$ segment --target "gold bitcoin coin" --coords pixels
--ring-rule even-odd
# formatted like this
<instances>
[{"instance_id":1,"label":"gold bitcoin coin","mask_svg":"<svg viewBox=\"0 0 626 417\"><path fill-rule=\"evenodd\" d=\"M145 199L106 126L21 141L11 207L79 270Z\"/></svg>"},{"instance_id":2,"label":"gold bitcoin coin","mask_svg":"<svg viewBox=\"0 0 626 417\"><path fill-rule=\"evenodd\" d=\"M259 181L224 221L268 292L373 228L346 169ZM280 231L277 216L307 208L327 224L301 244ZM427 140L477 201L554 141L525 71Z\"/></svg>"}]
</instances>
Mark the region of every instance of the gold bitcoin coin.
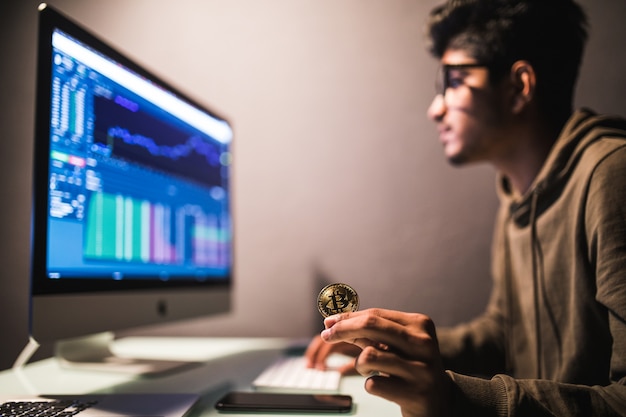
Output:
<instances>
[{"instance_id":1,"label":"gold bitcoin coin","mask_svg":"<svg viewBox=\"0 0 626 417\"><path fill-rule=\"evenodd\" d=\"M318 309L323 316L326 317L336 314L346 312L353 312L358 310L359 304L359 297L355 290L349 285L341 283L329 284L321 290L318 296Z\"/></svg>"}]
</instances>

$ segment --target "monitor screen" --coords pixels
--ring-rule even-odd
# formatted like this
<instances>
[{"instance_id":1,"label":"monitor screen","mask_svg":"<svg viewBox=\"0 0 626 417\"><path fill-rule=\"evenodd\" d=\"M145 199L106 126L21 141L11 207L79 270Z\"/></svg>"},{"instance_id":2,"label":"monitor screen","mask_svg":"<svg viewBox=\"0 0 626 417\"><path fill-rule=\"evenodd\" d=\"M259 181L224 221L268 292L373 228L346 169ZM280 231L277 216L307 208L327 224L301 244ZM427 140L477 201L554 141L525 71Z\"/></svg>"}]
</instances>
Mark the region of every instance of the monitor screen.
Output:
<instances>
[{"instance_id":1,"label":"monitor screen","mask_svg":"<svg viewBox=\"0 0 626 417\"><path fill-rule=\"evenodd\" d=\"M192 99L80 25L48 6L42 5L40 9L34 159L31 334L36 340L48 341L226 311L230 308L230 293L233 263L230 182L232 128L226 119Z\"/></svg>"}]
</instances>

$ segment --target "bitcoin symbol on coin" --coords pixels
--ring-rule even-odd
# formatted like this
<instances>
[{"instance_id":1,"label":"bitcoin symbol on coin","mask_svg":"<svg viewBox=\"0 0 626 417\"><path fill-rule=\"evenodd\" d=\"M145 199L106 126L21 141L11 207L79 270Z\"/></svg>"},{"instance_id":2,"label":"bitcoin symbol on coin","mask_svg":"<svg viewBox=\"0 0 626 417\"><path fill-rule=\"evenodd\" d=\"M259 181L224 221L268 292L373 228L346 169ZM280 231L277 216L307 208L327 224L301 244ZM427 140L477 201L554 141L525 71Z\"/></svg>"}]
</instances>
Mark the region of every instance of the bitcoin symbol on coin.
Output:
<instances>
[{"instance_id":1,"label":"bitcoin symbol on coin","mask_svg":"<svg viewBox=\"0 0 626 417\"><path fill-rule=\"evenodd\" d=\"M353 312L358 310L359 302L358 296L355 290L347 284L338 283L328 285L321 290L318 296L318 309L323 316L326 317L336 314L346 312Z\"/></svg>"}]
</instances>

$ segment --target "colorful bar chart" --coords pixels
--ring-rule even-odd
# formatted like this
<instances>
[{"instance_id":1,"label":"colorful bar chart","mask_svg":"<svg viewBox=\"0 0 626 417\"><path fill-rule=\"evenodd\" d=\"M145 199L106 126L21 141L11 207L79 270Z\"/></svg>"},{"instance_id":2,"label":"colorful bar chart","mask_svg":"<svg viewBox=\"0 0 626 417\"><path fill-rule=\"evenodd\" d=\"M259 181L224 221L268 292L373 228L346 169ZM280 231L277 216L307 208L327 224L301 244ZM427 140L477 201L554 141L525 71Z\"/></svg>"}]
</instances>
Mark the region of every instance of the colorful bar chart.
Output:
<instances>
[{"instance_id":1,"label":"colorful bar chart","mask_svg":"<svg viewBox=\"0 0 626 417\"><path fill-rule=\"evenodd\" d=\"M198 206L171 207L169 205L131 198L127 196L99 192L92 195L87 207L87 212L84 256L89 259L160 264L181 264L190 263L194 265L222 267L228 264L230 234L227 228L220 225L215 215L203 213Z\"/></svg>"}]
</instances>

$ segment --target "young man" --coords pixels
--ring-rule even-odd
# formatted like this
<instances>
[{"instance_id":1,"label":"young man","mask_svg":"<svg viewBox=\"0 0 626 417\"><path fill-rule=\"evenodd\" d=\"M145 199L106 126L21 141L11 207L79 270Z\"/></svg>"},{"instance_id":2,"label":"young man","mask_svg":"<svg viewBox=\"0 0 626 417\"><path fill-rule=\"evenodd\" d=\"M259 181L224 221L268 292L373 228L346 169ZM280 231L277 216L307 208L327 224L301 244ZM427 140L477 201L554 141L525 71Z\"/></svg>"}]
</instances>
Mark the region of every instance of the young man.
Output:
<instances>
[{"instance_id":1,"label":"young man","mask_svg":"<svg viewBox=\"0 0 626 417\"><path fill-rule=\"evenodd\" d=\"M586 36L586 17L573 0L451 0L432 11L428 27L432 52L441 65L437 94L429 110L429 117L436 122L445 155L453 165L487 161L497 169L501 205L496 221L492 255L493 292L485 314L464 325L436 331L432 321L425 315L377 309L336 315L325 319L325 329L306 351L311 366L322 366L330 351L351 350L356 354L355 369L366 377L365 390L400 404L403 416L626 416L626 120L597 115L588 110L572 110L572 99Z\"/></svg>"}]
</instances>

